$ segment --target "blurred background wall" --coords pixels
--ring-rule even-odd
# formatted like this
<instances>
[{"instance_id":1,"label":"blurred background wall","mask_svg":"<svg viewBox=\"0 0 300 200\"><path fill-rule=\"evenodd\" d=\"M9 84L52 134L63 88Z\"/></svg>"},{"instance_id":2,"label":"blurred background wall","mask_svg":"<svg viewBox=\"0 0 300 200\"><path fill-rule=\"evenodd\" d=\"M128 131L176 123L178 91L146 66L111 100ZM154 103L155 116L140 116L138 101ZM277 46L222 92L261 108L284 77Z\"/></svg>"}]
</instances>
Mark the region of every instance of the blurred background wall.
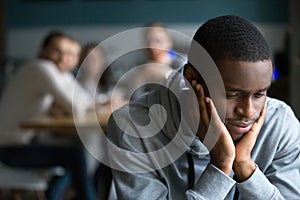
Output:
<instances>
[{"instance_id":1,"label":"blurred background wall","mask_svg":"<svg viewBox=\"0 0 300 200\"><path fill-rule=\"evenodd\" d=\"M285 0L247 0L243 1L237 0L229 0L225 1L219 0L11 0L7 0L5 7L5 56L15 58L24 58L34 56L40 40L49 29L62 29L67 31L82 42L93 39L97 41L101 41L115 34L128 29L144 26L147 23L154 21L161 21L168 27L192 36L195 30L198 26L209 18L224 14L236 14L247 18L252 21L257 23L267 37L274 51L281 48L284 27L288 21L288 2Z\"/></svg>"},{"instance_id":2,"label":"blurred background wall","mask_svg":"<svg viewBox=\"0 0 300 200\"><path fill-rule=\"evenodd\" d=\"M299 47L298 40L297 43L298 49L289 45L296 41L295 34L299 34L293 31L295 26L299 28L300 24L299 7L299 2L296 0L226 0L227 1L219 0L5 0L0 2L0 52L1 60L6 60L6 65L11 61L25 60L36 56L40 42L47 32L54 29L62 30L70 34L77 39L83 44L89 41L96 41L100 42L116 34L126 30L141 27L150 22L157 21L161 21L169 28L183 33L191 37L198 27L209 18L225 14L232 14L239 15L248 19L256 24L265 36L271 47L274 55L279 54L279 61L275 63L279 69L280 77L275 83L271 91L272 95L286 101L295 108L299 117L300 115L300 98L297 97L297 83L299 86L299 71L294 62L286 64L282 60L282 53L284 58L295 59L290 56L298 57L298 53L290 54L287 48L298 52ZM188 43L175 39L175 48L183 52L187 51ZM109 46L105 51L109 53L113 53L116 46ZM291 71L296 72L290 77ZM136 38L141 40L142 43L142 38Z\"/></svg>"}]
</instances>

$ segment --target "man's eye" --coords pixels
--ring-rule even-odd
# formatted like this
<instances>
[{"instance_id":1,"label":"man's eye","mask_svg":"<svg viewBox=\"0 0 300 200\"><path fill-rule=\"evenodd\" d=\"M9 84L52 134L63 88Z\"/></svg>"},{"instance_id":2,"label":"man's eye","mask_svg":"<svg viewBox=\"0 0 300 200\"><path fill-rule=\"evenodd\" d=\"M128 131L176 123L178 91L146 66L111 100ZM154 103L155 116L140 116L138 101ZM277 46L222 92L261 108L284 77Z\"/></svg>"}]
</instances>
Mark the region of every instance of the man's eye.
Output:
<instances>
[{"instance_id":1,"label":"man's eye","mask_svg":"<svg viewBox=\"0 0 300 200\"><path fill-rule=\"evenodd\" d=\"M257 93L253 95L257 98L260 98L266 95L264 94L266 93Z\"/></svg>"},{"instance_id":2,"label":"man's eye","mask_svg":"<svg viewBox=\"0 0 300 200\"><path fill-rule=\"evenodd\" d=\"M234 98L239 96L239 93L227 93L226 96L228 98Z\"/></svg>"}]
</instances>

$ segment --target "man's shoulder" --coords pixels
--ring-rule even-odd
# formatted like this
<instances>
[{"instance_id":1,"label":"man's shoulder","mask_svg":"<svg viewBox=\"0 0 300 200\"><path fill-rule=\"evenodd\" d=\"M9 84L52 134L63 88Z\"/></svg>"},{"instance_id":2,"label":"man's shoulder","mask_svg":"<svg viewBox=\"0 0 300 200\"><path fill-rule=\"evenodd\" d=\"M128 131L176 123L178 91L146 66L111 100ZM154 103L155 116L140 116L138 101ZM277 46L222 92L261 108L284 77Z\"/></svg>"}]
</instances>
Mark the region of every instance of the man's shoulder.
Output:
<instances>
[{"instance_id":1,"label":"man's shoulder","mask_svg":"<svg viewBox=\"0 0 300 200\"><path fill-rule=\"evenodd\" d=\"M116 131L117 126L119 130L125 130L129 129L134 132L138 132L139 128L140 127L149 126L153 120L156 122L159 117L160 113L156 112L157 108L153 102L156 102L152 95L149 93L133 101L131 101L125 105L118 109L113 112L110 117L109 122L109 130L113 130ZM155 112L155 118L154 120L153 118L153 112Z\"/></svg>"},{"instance_id":2,"label":"man's shoulder","mask_svg":"<svg viewBox=\"0 0 300 200\"><path fill-rule=\"evenodd\" d=\"M275 115L280 114L282 114L286 112L293 112L290 107L287 103L278 99L276 99L271 97L267 97L267 114L273 114L271 115L277 114Z\"/></svg>"},{"instance_id":3,"label":"man's shoulder","mask_svg":"<svg viewBox=\"0 0 300 200\"><path fill-rule=\"evenodd\" d=\"M125 120L129 122L133 120L137 120L139 121L143 119L149 111L149 108L146 99L147 94L145 96L136 100L130 102L119 108L112 113L111 118L113 117L114 120L121 119L121 120Z\"/></svg>"},{"instance_id":4,"label":"man's shoulder","mask_svg":"<svg viewBox=\"0 0 300 200\"><path fill-rule=\"evenodd\" d=\"M291 129L295 129L299 131L299 122L293 111L289 105L288 105L284 102L280 100L268 97L267 102L267 113L265 123L265 125L269 127L270 128Z\"/></svg>"},{"instance_id":5,"label":"man's shoulder","mask_svg":"<svg viewBox=\"0 0 300 200\"><path fill-rule=\"evenodd\" d=\"M32 61L32 65L43 69L47 69L51 68L50 69L52 68L57 69L56 65L55 64L55 63L50 60L38 58L33 60Z\"/></svg>"},{"instance_id":6,"label":"man's shoulder","mask_svg":"<svg viewBox=\"0 0 300 200\"><path fill-rule=\"evenodd\" d=\"M24 66L30 67L45 66L54 66L55 68L55 64L51 61L47 59L38 58L34 58L34 59L29 60L23 63Z\"/></svg>"}]
</instances>

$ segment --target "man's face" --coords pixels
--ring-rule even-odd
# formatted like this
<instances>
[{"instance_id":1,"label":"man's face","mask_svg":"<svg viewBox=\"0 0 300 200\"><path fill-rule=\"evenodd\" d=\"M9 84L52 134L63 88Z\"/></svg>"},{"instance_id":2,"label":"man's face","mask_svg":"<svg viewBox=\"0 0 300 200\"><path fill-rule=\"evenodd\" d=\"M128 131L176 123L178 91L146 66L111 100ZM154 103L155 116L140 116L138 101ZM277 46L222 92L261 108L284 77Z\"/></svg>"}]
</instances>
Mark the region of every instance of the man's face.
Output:
<instances>
[{"instance_id":1,"label":"man's face","mask_svg":"<svg viewBox=\"0 0 300 200\"><path fill-rule=\"evenodd\" d=\"M64 72L71 71L78 63L80 51L80 47L78 43L74 41L67 38L62 37L58 37L58 38L53 39L53 41L46 47L41 50L41 56L54 62L57 66L60 71Z\"/></svg>"},{"instance_id":2,"label":"man's face","mask_svg":"<svg viewBox=\"0 0 300 200\"><path fill-rule=\"evenodd\" d=\"M167 52L165 51L167 51L172 48L172 42L170 37L167 33L163 28L152 28L150 29L149 29L147 35L146 33L145 40L146 44L149 48L148 49L148 53L151 59L156 60L161 56Z\"/></svg>"},{"instance_id":3,"label":"man's face","mask_svg":"<svg viewBox=\"0 0 300 200\"><path fill-rule=\"evenodd\" d=\"M69 49L69 50L66 56L68 56L68 59L67 64L65 68L65 71L70 71L72 70L78 65L80 57L81 50L81 46L80 45L77 41L72 40L70 41L71 43Z\"/></svg>"},{"instance_id":4,"label":"man's face","mask_svg":"<svg viewBox=\"0 0 300 200\"><path fill-rule=\"evenodd\" d=\"M272 78L272 64L270 60L254 62L235 61L229 60L225 60L218 65L224 84L226 92L226 103L227 101L226 114L225 125L230 133L233 140L235 141L239 140L242 136L250 130L252 126L255 121L259 116L262 110L265 103L266 99L267 90L270 86Z\"/></svg>"}]
</instances>

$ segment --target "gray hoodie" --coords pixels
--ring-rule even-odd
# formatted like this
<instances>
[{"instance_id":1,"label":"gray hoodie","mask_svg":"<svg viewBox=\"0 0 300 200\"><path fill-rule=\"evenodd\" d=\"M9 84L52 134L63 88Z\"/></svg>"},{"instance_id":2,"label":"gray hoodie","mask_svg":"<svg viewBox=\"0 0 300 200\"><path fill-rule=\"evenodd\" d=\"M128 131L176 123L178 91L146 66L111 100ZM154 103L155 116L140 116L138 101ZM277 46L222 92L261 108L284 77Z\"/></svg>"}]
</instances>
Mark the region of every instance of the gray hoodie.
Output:
<instances>
[{"instance_id":1,"label":"gray hoodie","mask_svg":"<svg viewBox=\"0 0 300 200\"><path fill-rule=\"evenodd\" d=\"M252 152L252 158L257 165L256 169L249 179L241 183L235 181L232 174L228 176L211 164L208 151L184 121L180 124L179 104L174 96L162 88L161 90L152 92L133 103L116 111L110 119L108 131L108 137L115 146L114 150L109 147L110 162L113 169L113 176L118 198L123 200L130 199L146 200L165 199L209 199L213 200L224 199L251 199L255 200L300 199L300 124L289 106L278 100L267 97L267 113L265 121ZM181 76L173 74L169 78L167 87L172 87L179 92L185 86ZM187 152L192 155L194 170L194 186L189 189L189 173L191 173L191 164L188 163ZM154 108L149 115L149 108L156 104L163 105L166 113ZM147 126L152 119L156 125L141 130L140 126ZM151 134L154 130L159 130L156 135ZM167 117L159 117L167 113ZM165 122L162 129L161 122ZM122 121L122 125L116 122Z\"/></svg>"}]
</instances>

